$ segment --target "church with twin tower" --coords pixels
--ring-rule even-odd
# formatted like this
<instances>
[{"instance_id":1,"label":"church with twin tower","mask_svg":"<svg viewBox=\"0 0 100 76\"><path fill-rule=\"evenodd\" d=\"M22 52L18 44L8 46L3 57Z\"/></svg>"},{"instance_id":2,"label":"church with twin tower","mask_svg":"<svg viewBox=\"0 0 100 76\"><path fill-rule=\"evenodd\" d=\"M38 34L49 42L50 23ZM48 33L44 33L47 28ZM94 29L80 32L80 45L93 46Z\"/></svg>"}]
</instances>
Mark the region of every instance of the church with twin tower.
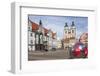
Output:
<instances>
[{"instance_id":1,"label":"church with twin tower","mask_svg":"<svg viewBox=\"0 0 100 76\"><path fill-rule=\"evenodd\" d=\"M72 21L72 23L69 27L67 23L65 23L64 29L64 33L63 37L64 35L63 40L63 46L65 50L68 46L69 47L73 46L76 41L76 27L74 23L74 21Z\"/></svg>"}]
</instances>

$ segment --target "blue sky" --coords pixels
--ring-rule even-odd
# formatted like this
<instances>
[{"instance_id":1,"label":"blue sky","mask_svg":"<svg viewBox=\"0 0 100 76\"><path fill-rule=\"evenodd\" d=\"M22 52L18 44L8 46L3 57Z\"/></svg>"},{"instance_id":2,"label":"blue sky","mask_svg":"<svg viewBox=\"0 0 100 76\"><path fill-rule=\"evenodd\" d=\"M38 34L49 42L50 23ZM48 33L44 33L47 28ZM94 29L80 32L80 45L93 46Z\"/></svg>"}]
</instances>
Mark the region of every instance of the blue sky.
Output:
<instances>
[{"instance_id":1,"label":"blue sky","mask_svg":"<svg viewBox=\"0 0 100 76\"><path fill-rule=\"evenodd\" d=\"M45 26L47 29L51 29L52 31L57 32L57 37L61 39L63 38L63 32L66 21L69 27L72 23L72 21L74 21L76 28L77 32L76 30L77 37L78 39L80 35L84 32L88 32L88 17L73 16L50 16L36 15L29 15L29 19L34 22L38 24L39 24L40 19L41 20L44 28Z\"/></svg>"}]
</instances>

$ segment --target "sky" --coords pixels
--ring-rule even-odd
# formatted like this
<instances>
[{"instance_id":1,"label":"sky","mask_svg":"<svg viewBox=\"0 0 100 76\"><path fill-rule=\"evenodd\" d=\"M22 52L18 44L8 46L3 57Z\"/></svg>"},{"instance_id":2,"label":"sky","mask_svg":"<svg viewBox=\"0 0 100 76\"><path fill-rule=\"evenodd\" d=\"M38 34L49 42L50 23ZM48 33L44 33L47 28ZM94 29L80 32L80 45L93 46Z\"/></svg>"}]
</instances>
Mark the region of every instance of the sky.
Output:
<instances>
[{"instance_id":1,"label":"sky","mask_svg":"<svg viewBox=\"0 0 100 76\"><path fill-rule=\"evenodd\" d=\"M50 16L45 15L47 16L43 15L30 15L28 16L31 21L36 23L39 24L40 19L42 22L43 27L48 28L46 29L51 29L52 31L57 33L57 38L58 38L62 39L63 37L64 28L66 21L69 27L70 27L72 23L73 20L76 27L76 37L79 38L82 33L87 32L88 32L88 17L73 16L52 16L48 15Z\"/></svg>"}]
</instances>

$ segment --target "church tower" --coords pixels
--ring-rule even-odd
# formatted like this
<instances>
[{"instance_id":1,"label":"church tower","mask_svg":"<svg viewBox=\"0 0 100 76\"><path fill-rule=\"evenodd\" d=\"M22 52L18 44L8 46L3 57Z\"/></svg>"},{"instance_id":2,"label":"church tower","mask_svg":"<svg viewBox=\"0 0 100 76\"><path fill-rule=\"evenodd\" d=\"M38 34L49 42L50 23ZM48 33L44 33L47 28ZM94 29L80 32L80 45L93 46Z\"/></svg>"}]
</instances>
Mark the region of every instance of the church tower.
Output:
<instances>
[{"instance_id":1,"label":"church tower","mask_svg":"<svg viewBox=\"0 0 100 76\"><path fill-rule=\"evenodd\" d=\"M64 30L64 38L63 38L64 40L63 43L64 41L63 46L64 44L64 49L66 49L68 47L73 46L76 41L76 27L74 23L74 21L72 21L72 23L69 27L67 23L65 23Z\"/></svg>"},{"instance_id":2,"label":"church tower","mask_svg":"<svg viewBox=\"0 0 100 76\"><path fill-rule=\"evenodd\" d=\"M76 28L73 20L72 23L70 30L71 32L71 38L76 38Z\"/></svg>"},{"instance_id":3,"label":"church tower","mask_svg":"<svg viewBox=\"0 0 100 76\"><path fill-rule=\"evenodd\" d=\"M64 39L67 38L68 34L68 30L69 28L67 23L66 21L64 28Z\"/></svg>"},{"instance_id":4,"label":"church tower","mask_svg":"<svg viewBox=\"0 0 100 76\"><path fill-rule=\"evenodd\" d=\"M39 32L42 32L42 21L40 19L39 24Z\"/></svg>"},{"instance_id":5,"label":"church tower","mask_svg":"<svg viewBox=\"0 0 100 76\"><path fill-rule=\"evenodd\" d=\"M73 46L75 44L76 40L76 27L74 23L74 22L73 20L70 28L71 33L70 36L70 46Z\"/></svg>"}]
</instances>

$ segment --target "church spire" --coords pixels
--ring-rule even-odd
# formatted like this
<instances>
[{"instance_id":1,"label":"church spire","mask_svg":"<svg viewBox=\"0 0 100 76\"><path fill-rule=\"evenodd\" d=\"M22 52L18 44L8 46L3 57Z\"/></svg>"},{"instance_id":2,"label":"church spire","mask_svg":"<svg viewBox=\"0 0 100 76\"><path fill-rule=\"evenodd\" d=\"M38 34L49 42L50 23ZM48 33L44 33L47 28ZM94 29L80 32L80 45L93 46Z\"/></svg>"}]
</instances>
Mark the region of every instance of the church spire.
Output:
<instances>
[{"instance_id":1,"label":"church spire","mask_svg":"<svg viewBox=\"0 0 100 76\"><path fill-rule=\"evenodd\" d=\"M67 22L66 22L64 27L68 27L68 26Z\"/></svg>"},{"instance_id":2,"label":"church spire","mask_svg":"<svg viewBox=\"0 0 100 76\"><path fill-rule=\"evenodd\" d=\"M41 27L42 25L42 21L40 19L39 24Z\"/></svg>"},{"instance_id":3,"label":"church spire","mask_svg":"<svg viewBox=\"0 0 100 76\"><path fill-rule=\"evenodd\" d=\"M72 27L75 26L74 21L72 21L72 26L71 24Z\"/></svg>"}]
</instances>

